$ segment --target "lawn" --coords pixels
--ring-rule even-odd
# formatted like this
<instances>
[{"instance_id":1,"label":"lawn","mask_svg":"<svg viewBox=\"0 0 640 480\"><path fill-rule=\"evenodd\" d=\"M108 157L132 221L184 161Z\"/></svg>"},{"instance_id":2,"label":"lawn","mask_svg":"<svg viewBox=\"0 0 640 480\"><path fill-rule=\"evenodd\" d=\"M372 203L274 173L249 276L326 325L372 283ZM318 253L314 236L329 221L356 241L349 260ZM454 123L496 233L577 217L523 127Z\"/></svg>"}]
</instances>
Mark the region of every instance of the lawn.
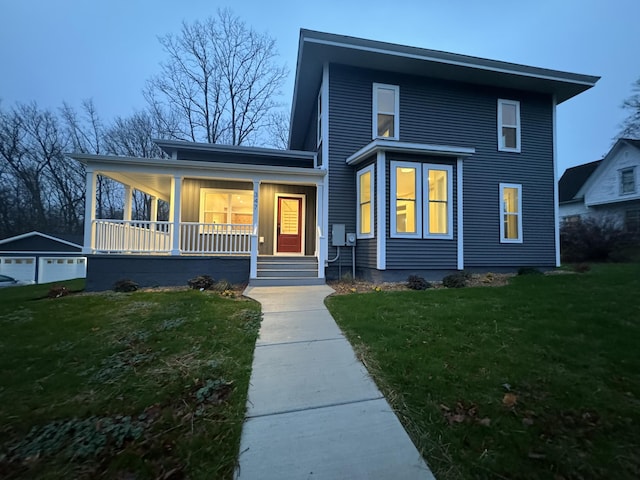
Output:
<instances>
[{"instance_id":1,"label":"lawn","mask_svg":"<svg viewBox=\"0 0 640 480\"><path fill-rule=\"evenodd\" d=\"M569 479L597 478L640 479L640 264L619 265L597 265L589 273L546 276L530 275L515 277L508 286L397 292L376 292L329 297L328 307L362 358L439 480L470 478Z\"/></svg>"},{"instance_id":2,"label":"lawn","mask_svg":"<svg viewBox=\"0 0 640 480\"><path fill-rule=\"evenodd\" d=\"M259 304L241 298L230 299L211 292L189 291L77 294L52 299L46 298L49 286L35 286L0 289L0 478L113 478L126 479L232 478L238 451L254 346L260 322ZM79 290L84 285L80 280L66 283L71 290Z\"/></svg>"}]
</instances>

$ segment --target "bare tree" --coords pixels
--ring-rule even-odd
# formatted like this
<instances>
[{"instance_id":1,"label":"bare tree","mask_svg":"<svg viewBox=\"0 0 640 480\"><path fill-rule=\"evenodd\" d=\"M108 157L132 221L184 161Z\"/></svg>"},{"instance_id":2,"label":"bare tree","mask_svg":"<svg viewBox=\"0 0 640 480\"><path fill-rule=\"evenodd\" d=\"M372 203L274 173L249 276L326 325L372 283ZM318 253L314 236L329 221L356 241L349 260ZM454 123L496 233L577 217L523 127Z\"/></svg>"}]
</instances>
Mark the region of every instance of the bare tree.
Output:
<instances>
[{"instance_id":1,"label":"bare tree","mask_svg":"<svg viewBox=\"0 0 640 480\"><path fill-rule=\"evenodd\" d=\"M285 67L277 64L276 41L265 33L260 33L249 27L229 10L218 10L217 15L202 22L197 21L192 24L183 23L181 33L176 36L169 34L159 39L168 57L161 65L160 73L148 81L144 93L152 111L156 112L160 118L179 119L179 129L170 129L162 136L187 140L230 144L234 145L264 143L260 135L268 125L270 112L278 106L277 97L282 84L288 73Z\"/></svg>"},{"instance_id":2,"label":"bare tree","mask_svg":"<svg viewBox=\"0 0 640 480\"><path fill-rule=\"evenodd\" d=\"M640 77L632 86L632 94L622 103L622 108L630 112L629 114L622 124L620 133L619 133L618 138L627 138L640 139Z\"/></svg>"},{"instance_id":3,"label":"bare tree","mask_svg":"<svg viewBox=\"0 0 640 480\"><path fill-rule=\"evenodd\" d=\"M280 149L287 149L289 142L290 115L281 110L273 113L269 117L270 121L267 128L268 136L267 146Z\"/></svg>"}]
</instances>

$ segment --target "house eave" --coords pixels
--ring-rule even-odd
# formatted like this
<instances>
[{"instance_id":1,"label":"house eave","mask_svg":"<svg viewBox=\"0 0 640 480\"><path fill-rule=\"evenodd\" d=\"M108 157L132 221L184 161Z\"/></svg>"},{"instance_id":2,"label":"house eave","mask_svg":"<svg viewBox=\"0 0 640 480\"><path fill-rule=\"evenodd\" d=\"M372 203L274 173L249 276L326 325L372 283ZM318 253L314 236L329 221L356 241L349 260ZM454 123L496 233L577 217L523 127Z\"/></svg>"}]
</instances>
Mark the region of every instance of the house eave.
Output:
<instances>
[{"instance_id":1,"label":"house eave","mask_svg":"<svg viewBox=\"0 0 640 480\"><path fill-rule=\"evenodd\" d=\"M593 202L587 203L585 200L585 207L595 207L608 205L613 204L619 204L629 202L634 202L640 200L640 195L635 195L623 198L610 199L605 201Z\"/></svg>"},{"instance_id":2,"label":"house eave","mask_svg":"<svg viewBox=\"0 0 640 480\"><path fill-rule=\"evenodd\" d=\"M261 157L275 157L293 159L313 160L315 156L314 152L295 150L290 150L274 149L261 147L213 144L172 140L154 139L153 141L166 153L170 155L175 151L205 153L243 155Z\"/></svg>"},{"instance_id":3,"label":"house eave","mask_svg":"<svg viewBox=\"0 0 640 480\"><path fill-rule=\"evenodd\" d=\"M289 146L296 149L303 144L306 128L321 76L322 67L325 63L341 64L370 69L422 76L438 79L548 94L555 97L559 104L593 87L600 77L567 72L414 47L301 29L292 108Z\"/></svg>"},{"instance_id":4,"label":"house eave","mask_svg":"<svg viewBox=\"0 0 640 480\"><path fill-rule=\"evenodd\" d=\"M181 171L190 172L204 172L209 174L216 172L234 172L244 174L280 174L288 176L308 176L322 178L327 172L320 169L246 164L215 162L207 162L167 159L153 159L133 157L71 153L67 155L88 167L104 165L122 167L123 171L131 170L131 167L146 167L150 172L168 174Z\"/></svg>"},{"instance_id":5,"label":"house eave","mask_svg":"<svg viewBox=\"0 0 640 480\"><path fill-rule=\"evenodd\" d=\"M376 139L365 146L346 159L346 163L353 166L358 164L368 158L380 151L390 152L445 156L457 158L472 156L475 152L475 148L443 145L436 145L405 142L400 142L392 140Z\"/></svg>"}]
</instances>

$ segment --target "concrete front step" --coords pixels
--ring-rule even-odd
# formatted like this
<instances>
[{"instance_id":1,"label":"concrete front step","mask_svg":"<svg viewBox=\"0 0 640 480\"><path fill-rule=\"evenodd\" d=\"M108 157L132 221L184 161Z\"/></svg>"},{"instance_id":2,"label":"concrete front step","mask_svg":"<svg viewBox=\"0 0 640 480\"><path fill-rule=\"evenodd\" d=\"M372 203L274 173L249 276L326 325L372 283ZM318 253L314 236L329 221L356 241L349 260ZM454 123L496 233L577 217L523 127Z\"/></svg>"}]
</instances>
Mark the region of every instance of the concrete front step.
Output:
<instances>
[{"instance_id":1,"label":"concrete front step","mask_svg":"<svg viewBox=\"0 0 640 480\"><path fill-rule=\"evenodd\" d=\"M317 258L314 256L258 256L258 262L265 262L263 263L272 262L278 263L281 262L294 262L305 263L303 262L317 263Z\"/></svg>"},{"instance_id":2,"label":"concrete front step","mask_svg":"<svg viewBox=\"0 0 640 480\"><path fill-rule=\"evenodd\" d=\"M309 277L263 277L249 280L249 286L300 286L323 285L326 283L325 278Z\"/></svg>"},{"instance_id":3,"label":"concrete front step","mask_svg":"<svg viewBox=\"0 0 640 480\"><path fill-rule=\"evenodd\" d=\"M303 269L298 268L296 269L263 269L259 267L257 271L257 276L260 277L318 277L318 272L317 268Z\"/></svg>"}]
</instances>

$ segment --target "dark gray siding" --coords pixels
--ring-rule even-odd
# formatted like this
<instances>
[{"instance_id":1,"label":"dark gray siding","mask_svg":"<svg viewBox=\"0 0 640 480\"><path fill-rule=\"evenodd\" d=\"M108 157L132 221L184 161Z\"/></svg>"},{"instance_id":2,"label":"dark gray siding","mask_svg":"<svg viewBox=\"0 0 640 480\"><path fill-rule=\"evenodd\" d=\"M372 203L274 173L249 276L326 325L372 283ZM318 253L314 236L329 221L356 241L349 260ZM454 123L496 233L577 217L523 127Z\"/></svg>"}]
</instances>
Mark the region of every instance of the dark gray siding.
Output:
<instances>
[{"instance_id":1,"label":"dark gray siding","mask_svg":"<svg viewBox=\"0 0 640 480\"><path fill-rule=\"evenodd\" d=\"M476 154L463 161L465 267L519 266L524 265L552 266L555 262L552 127L552 104L550 96L519 91L509 91L460 83L331 65L330 82L329 223L345 223L348 231L354 231L356 218L354 169L345 164L345 159L371 141L372 82L400 85L400 141L476 148ZM450 241L418 240L387 240L387 269L416 264L412 259L416 251L425 249L422 262L434 262L428 268L447 269L455 265L455 239ZM501 244L499 240L499 186L501 182L523 184L523 244ZM497 152L497 98L521 101L521 129L522 153ZM436 247L439 253L428 253Z\"/></svg>"},{"instance_id":2,"label":"dark gray siding","mask_svg":"<svg viewBox=\"0 0 640 480\"><path fill-rule=\"evenodd\" d=\"M262 184L260 188L259 201L259 236L264 238L264 243L259 244L259 254L264 255L273 255L274 251L274 231L275 197L275 193L286 193L305 194L305 255L312 255L315 253L316 225L316 188L311 186L272 184Z\"/></svg>"},{"instance_id":3,"label":"dark gray siding","mask_svg":"<svg viewBox=\"0 0 640 480\"><path fill-rule=\"evenodd\" d=\"M242 182L221 180L184 179L182 187L181 214L181 221L186 222L199 222L200 194L200 189L206 188L235 189L253 191L253 184L250 182Z\"/></svg>"},{"instance_id":4,"label":"dark gray siding","mask_svg":"<svg viewBox=\"0 0 640 480\"><path fill-rule=\"evenodd\" d=\"M307 151L317 151L317 98L310 117L306 133L303 150Z\"/></svg>"},{"instance_id":5,"label":"dark gray siding","mask_svg":"<svg viewBox=\"0 0 640 480\"><path fill-rule=\"evenodd\" d=\"M375 237L371 239L358 239L356 247L356 260L358 268L377 268L377 238L378 234L377 227L377 210L376 206L377 202L377 192L376 188L377 182L377 172L374 167L373 183L374 187L374 201L372 205L372 208L374 212L374 224L373 226ZM376 162L376 156L370 158L357 165L355 171L357 172ZM354 188L357 188L355 177L354 178ZM354 204L354 209L356 209L356 216L358 206Z\"/></svg>"},{"instance_id":6,"label":"dark gray siding","mask_svg":"<svg viewBox=\"0 0 640 480\"><path fill-rule=\"evenodd\" d=\"M386 157L386 196L385 200L386 205L390 206L390 161L397 161L448 165L453 167L453 176L452 180L454 188L452 193L453 225L453 239L416 239L390 238L390 208L386 207L386 231L387 237L386 248L387 254L386 263L387 269L414 270L436 269L440 270L457 268L457 237L458 233L457 224L457 192L455 188L457 177L455 161L434 157L388 153Z\"/></svg>"},{"instance_id":7,"label":"dark gray siding","mask_svg":"<svg viewBox=\"0 0 640 480\"><path fill-rule=\"evenodd\" d=\"M187 151L178 151L178 160L207 162L239 164L265 165L307 168L313 168L313 160L305 158L294 158L276 155L256 155L237 153L222 153Z\"/></svg>"},{"instance_id":8,"label":"dark gray siding","mask_svg":"<svg viewBox=\"0 0 640 480\"><path fill-rule=\"evenodd\" d=\"M188 280L198 275L209 275L216 280L224 279L233 283L245 283L249 280L250 260L249 256L227 257L199 257L112 255L92 255L88 257L87 268L86 291L99 291L112 289L115 282L124 279L131 279L142 287L165 286L186 286Z\"/></svg>"}]
</instances>

